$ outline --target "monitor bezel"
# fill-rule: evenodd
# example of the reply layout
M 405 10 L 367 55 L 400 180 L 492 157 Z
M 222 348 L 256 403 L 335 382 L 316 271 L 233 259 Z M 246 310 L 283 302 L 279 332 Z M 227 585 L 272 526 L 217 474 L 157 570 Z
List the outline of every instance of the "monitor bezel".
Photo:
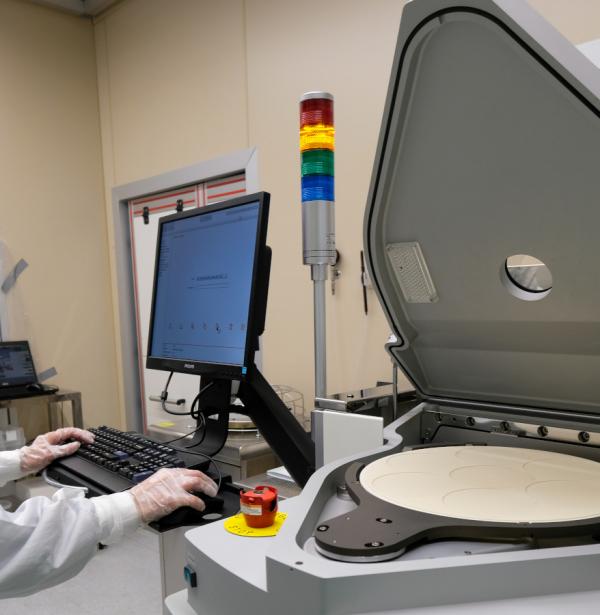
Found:
M 256 329 L 260 326 L 260 316 L 267 307 L 258 304 L 266 301 L 266 294 L 260 292 L 259 283 L 259 268 L 267 252 L 266 242 L 269 206 L 269 193 L 259 192 L 231 199 L 207 206 L 192 209 L 162 217 L 159 222 L 156 244 L 155 261 L 147 351 L 146 368 L 220 378 L 240 380 L 244 378 L 254 361 L 255 341 L 261 332 Z M 243 365 L 212 363 L 195 360 L 173 359 L 151 356 L 152 346 L 159 257 L 161 246 L 163 225 L 176 220 L 204 215 L 250 204 L 255 202 L 259 204 L 251 290 L 250 296 L 245 348 Z

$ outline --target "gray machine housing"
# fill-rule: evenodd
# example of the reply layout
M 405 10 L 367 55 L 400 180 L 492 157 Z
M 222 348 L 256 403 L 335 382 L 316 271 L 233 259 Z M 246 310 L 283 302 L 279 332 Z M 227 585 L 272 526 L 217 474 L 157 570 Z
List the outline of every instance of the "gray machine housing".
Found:
M 282 507 L 289 515 L 278 537 L 254 541 L 229 534 L 217 523 L 187 533 L 186 561 L 198 572 L 198 586 L 168 597 L 167 610 L 174 614 L 264 613 L 284 609 L 288 615 L 318 614 L 397 613 L 428 606 L 434 613 L 503 612 L 511 608 L 544 608 L 546 612 L 590 610 L 600 597 L 600 544 L 546 547 L 450 541 L 422 545 L 389 562 L 342 562 L 326 558 L 316 550 L 314 536 L 319 524 L 356 506 L 344 490 L 344 474 L 351 463 L 363 463 L 425 443 L 455 444 L 480 443 L 544 449 L 600 460 L 600 277 L 597 272 L 600 219 L 600 71 L 522 0 L 413 0 L 404 8 L 365 218 L 365 252 L 373 284 L 398 342 L 386 347 L 422 396 L 424 401 L 385 429 L 386 444 L 378 450 L 327 465 L 313 475 L 300 496 L 286 501 Z M 541 259 L 552 272 L 553 288 L 541 296 L 519 292 L 506 277 L 506 258 L 520 253 Z

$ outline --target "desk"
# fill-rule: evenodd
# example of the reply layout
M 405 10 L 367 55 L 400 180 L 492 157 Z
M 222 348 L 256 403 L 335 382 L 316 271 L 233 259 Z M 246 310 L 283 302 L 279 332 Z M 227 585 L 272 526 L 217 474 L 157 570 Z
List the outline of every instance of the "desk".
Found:
M 83 422 L 81 392 L 77 391 L 64 390 L 60 390 L 55 393 L 42 396 L 47 402 L 48 406 L 48 418 L 51 430 L 61 427 L 57 423 L 57 405 L 63 402 L 70 402 L 71 406 L 72 422 L 72 426 L 84 429 Z
M 0 408 L 8 407 L 15 402 L 24 402 L 28 400 L 39 400 L 47 404 L 48 420 L 49 429 L 52 430 L 59 428 L 61 424 L 58 419 L 58 404 L 66 401 L 71 403 L 72 425 L 75 427 L 83 428 L 82 406 L 81 392 L 77 391 L 63 390 L 58 390 L 57 392 L 40 395 L 36 395 L 29 397 L 22 397 L 15 399 L 2 399 L 0 402 Z

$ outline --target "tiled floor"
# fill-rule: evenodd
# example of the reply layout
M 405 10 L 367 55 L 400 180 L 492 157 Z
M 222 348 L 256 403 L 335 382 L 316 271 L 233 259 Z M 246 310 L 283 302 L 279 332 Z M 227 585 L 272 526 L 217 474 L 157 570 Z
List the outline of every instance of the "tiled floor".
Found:
M 26 614 L 55 615 L 162 615 L 160 571 L 158 548 L 158 537 L 149 531 L 140 529 L 131 537 L 118 544 L 99 551 L 79 575 L 60 585 L 25 598 L 0 600 L 0 614 L 5 615 L 22 615 Z

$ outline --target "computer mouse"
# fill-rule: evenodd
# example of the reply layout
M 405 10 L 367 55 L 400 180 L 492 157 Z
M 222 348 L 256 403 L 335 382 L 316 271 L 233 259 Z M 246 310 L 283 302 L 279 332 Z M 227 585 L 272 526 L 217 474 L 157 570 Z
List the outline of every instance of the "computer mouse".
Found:
M 173 527 L 191 525 L 198 525 L 221 519 L 223 516 L 224 498 L 218 495 L 214 497 L 201 493 L 192 493 L 196 496 L 203 500 L 205 504 L 205 508 L 202 512 L 187 506 L 181 507 L 161 519 L 158 523 L 163 527 Z

